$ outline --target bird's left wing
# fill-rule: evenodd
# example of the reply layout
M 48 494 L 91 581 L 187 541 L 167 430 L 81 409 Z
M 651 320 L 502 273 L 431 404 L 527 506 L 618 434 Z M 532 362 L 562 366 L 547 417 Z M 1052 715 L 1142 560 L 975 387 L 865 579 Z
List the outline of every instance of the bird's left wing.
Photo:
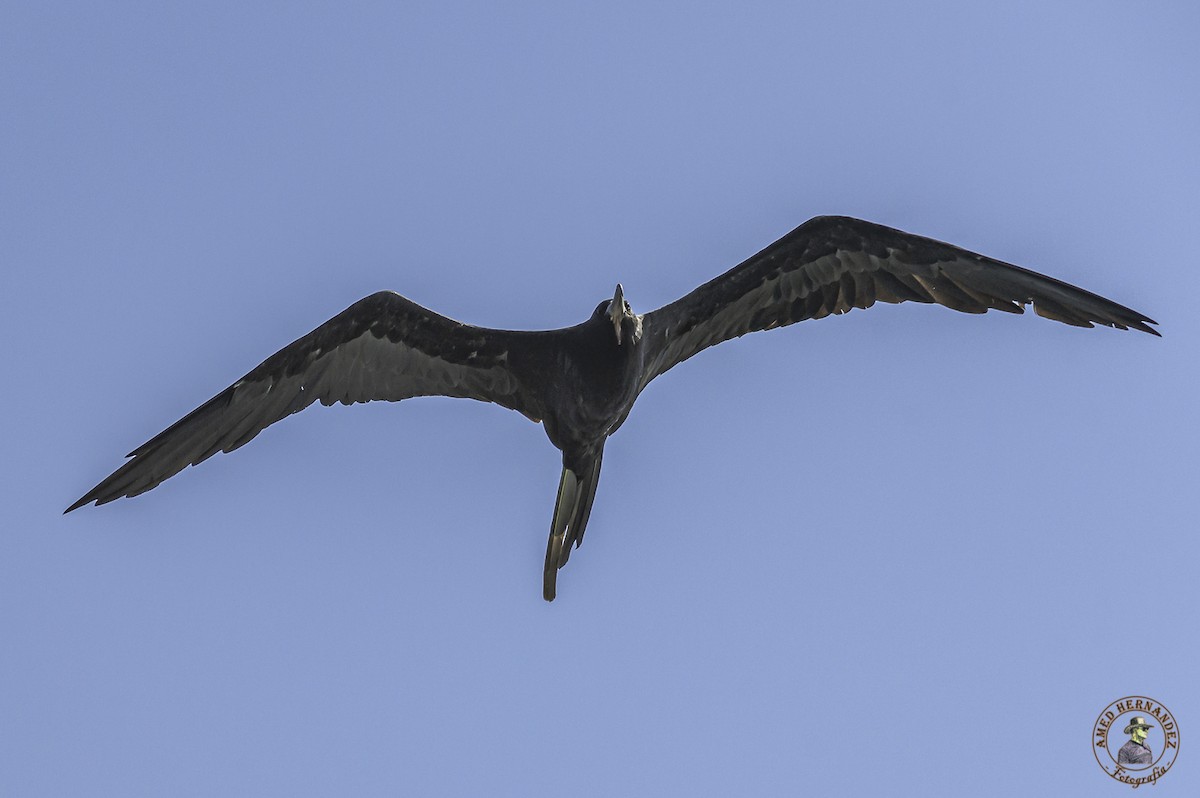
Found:
M 132 459 L 73 504 L 67 512 L 94 501 L 99 504 L 148 491 L 187 466 L 200 463 L 218 451 L 230 452 L 248 442 L 266 427 L 319 401 L 326 405 L 438 395 L 483 400 L 516 410 L 535 420 L 543 416 L 538 396 L 527 389 L 509 363 L 510 347 L 537 347 L 545 334 L 502 331 L 469 326 L 438 315 L 392 292 L 379 292 L 360 301 L 275 354 L 245 376 L 129 455 Z
M 709 346 L 749 333 L 872 306 L 876 301 L 938 303 L 962 312 L 981 313 L 994 309 L 1020 314 L 1029 302 L 1039 315 L 1076 326 L 1091 327 L 1095 324 L 1159 334 L 1148 325 L 1156 322 L 1135 311 L 1062 281 L 947 244 L 873 223 L 846 217 L 816 217 L 728 272 L 703 285 L 682 298 L 644 316 L 645 364 L 641 385 Z

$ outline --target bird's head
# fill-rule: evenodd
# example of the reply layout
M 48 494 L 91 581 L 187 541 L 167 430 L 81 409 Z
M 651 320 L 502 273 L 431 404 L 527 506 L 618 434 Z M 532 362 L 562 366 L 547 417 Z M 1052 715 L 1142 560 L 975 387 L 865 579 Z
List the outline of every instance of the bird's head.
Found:
M 595 315 L 605 317 L 612 324 L 618 346 L 622 345 L 624 341 L 628 340 L 635 343 L 640 341 L 642 333 L 642 318 L 633 313 L 631 306 L 624 298 L 622 285 L 617 284 L 613 299 L 601 302 L 597 308 Z

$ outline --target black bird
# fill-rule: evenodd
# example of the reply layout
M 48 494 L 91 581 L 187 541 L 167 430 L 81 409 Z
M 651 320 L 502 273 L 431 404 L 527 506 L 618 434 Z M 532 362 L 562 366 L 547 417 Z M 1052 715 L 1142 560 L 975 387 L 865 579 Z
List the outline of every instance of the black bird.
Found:
M 145 493 L 187 466 L 242 446 L 270 425 L 319 401 L 326 405 L 437 395 L 491 401 L 542 423 L 551 442 L 563 452 L 563 467 L 551 524 L 544 569 L 544 599 L 555 599 L 557 571 L 582 541 L 596 491 L 605 442 L 624 422 L 640 392 L 656 377 L 708 347 L 745 334 L 868 307 L 877 301 L 938 303 L 958 311 L 979 314 L 991 309 L 1020 314 L 1029 302 L 1039 315 L 1084 328 L 1096 324 L 1157 334 L 1144 315 L 1067 283 L 941 242 L 847 217 L 815 217 L 751 258 L 671 304 L 644 315 L 634 314 L 618 283 L 613 299 L 600 302 L 587 322 L 564 329 L 534 332 L 482 329 L 445 318 L 389 291 L 368 296 L 264 361 L 245 376 L 129 455 L 131 459 L 65 511 Z

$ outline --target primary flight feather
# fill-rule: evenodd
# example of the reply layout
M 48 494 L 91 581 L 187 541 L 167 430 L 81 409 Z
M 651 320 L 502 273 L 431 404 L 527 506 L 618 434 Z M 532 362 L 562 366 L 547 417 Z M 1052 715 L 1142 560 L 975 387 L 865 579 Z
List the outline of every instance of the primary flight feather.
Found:
M 601 302 L 587 322 L 569 328 L 540 332 L 508 331 L 475 327 L 445 318 L 391 292 L 376 292 L 276 353 L 225 390 L 134 451 L 126 463 L 66 510 L 138 495 L 220 451 L 229 452 L 245 444 L 266 427 L 318 401 L 330 405 L 434 395 L 469 398 L 500 404 L 543 424 L 550 441 L 563 452 L 563 466 L 544 564 L 543 595 L 549 601 L 555 598 L 557 572 L 582 540 L 596 491 L 605 441 L 623 422 L 640 392 L 651 380 L 704 349 L 734 337 L 886 302 L 938 303 L 961 312 L 981 313 L 994 309 L 1020 314 L 1027 303 L 1040 315 L 1079 327 L 1102 325 L 1157 334 L 1147 316 L 1067 283 L 941 242 L 861 220 L 817 216 L 751 258 L 671 304 L 644 315 L 634 314 L 618 284 L 613 299 Z

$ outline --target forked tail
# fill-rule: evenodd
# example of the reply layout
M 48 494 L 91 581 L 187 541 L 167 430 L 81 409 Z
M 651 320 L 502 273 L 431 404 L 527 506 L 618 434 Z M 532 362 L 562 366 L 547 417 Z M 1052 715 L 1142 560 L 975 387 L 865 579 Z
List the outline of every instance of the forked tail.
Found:
M 578 547 L 581 543 L 590 514 L 599 478 L 603 449 L 591 461 L 587 462 L 577 471 L 564 466 L 562 473 L 549 535 L 544 571 L 543 595 L 545 600 L 553 601 L 556 595 L 556 583 L 557 571 L 567 563 L 572 547 Z

